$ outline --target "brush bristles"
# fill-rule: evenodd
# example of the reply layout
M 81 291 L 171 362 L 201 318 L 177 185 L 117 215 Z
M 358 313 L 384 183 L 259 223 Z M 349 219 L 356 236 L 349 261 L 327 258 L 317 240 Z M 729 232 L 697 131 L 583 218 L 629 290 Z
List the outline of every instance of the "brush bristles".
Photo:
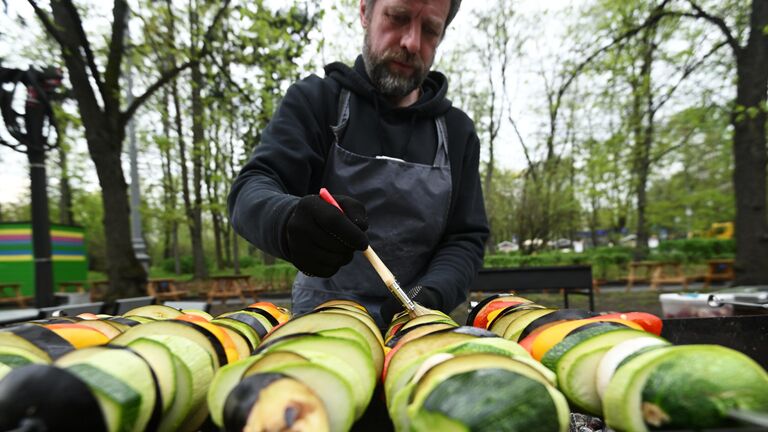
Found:
M 409 315 L 412 319 L 415 318 L 419 316 L 429 315 L 433 313 L 431 310 L 419 304 L 414 302 L 414 310 L 410 311 L 409 310 Z

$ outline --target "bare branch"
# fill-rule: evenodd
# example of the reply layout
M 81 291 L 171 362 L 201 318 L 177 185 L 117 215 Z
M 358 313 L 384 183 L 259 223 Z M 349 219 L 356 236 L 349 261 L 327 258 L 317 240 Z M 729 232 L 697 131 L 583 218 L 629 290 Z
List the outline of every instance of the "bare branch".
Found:
M 104 94 L 105 108 L 119 109 L 119 96 L 115 90 L 118 89 L 119 81 L 124 53 L 125 32 L 127 25 L 127 21 L 129 10 L 126 0 L 115 0 L 113 10 L 113 18 L 111 36 L 109 47 L 109 54 L 105 74 L 105 82 L 106 94 Z
M 608 50 L 624 41 L 636 35 L 645 29 L 655 26 L 662 18 L 668 14 L 663 11 L 671 0 L 665 0 L 654 8 L 644 22 L 637 26 L 626 31 L 615 38 L 610 42 L 595 51 L 575 67 L 558 89 L 554 98 L 554 103 L 550 101 L 550 116 L 552 123 L 556 122 L 560 105 L 563 97 L 573 82 L 580 74 L 585 67 L 598 57 Z M 554 132 L 554 123 L 550 127 Z M 548 139 L 555 139 L 551 135 Z
M 77 10 L 71 0 L 64 0 L 64 6 L 73 21 L 76 25 L 76 29 L 80 40 L 80 44 L 86 57 L 87 64 L 93 77 L 99 91 L 102 97 L 105 101 L 106 92 L 104 90 L 104 84 L 101 79 L 100 73 L 95 63 L 95 58 L 89 42 L 85 34 L 83 23 Z
M 211 47 L 210 46 L 212 41 L 215 28 L 227 9 L 231 0 L 224 0 L 223 4 L 216 14 L 204 37 L 204 44 L 198 55 L 184 63 L 162 73 L 159 79 L 153 84 L 149 86 L 143 94 L 135 98 L 128 108 L 121 114 L 121 121 L 124 125 L 129 120 L 138 108 L 160 88 L 172 80 L 182 71 L 194 65 L 199 64 L 201 60 L 210 54 Z
M 683 72 L 678 81 L 669 89 L 652 110 L 654 112 L 658 111 L 666 102 L 670 100 L 673 94 L 686 78 L 692 74 L 698 68 L 705 63 L 705 61 L 721 48 L 727 45 L 727 41 L 722 41 L 717 44 L 706 54 L 696 62 L 684 68 Z
M 663 157 L 672 152 L 684 146 L 698 129 L 697 127 L 691 127 L 681 139 L 680 142 L 667 148 L 650 158 L 650 163 L 655 164 L 660 161 Z M 703 114 L 707 114 L 715 109 L 716 105 L 707 105 Z
M 524 154 L 530 168 L 533 168 L 533 163 L 530 157 L 530 154 L 527 146 L 512 115 L 508 115 L 508 120 L 511 124 L 518 138 L 523 149 Z M 535 173 L 534 178 L 535 180 Z
M 45 28 L 48 33 L 53 37 L 63 50 L 66 49 L 66 44 L 63 38 L 59 33 L 54 22 L 50 18 L 47 13 L 38 6 L 35 0 L 28 0 L 38 18 L 41 22 Z
M 569 77 L 559 90 L 557 100 L 560 101 L 561 97 L 577 76 L 586 66 L 603 53 L 614 46 L 634 36 L 643 30 L 657 24 L 662 17 L 667 14 L 662 11 L 671 0 L 665 0 L 653 10 L 645 21 L 638 26 L 628 30 L 620 35 L 612 41 L 594 52 L 577 66 Z
M 214 64 L 224 76 L 229 84 L 234 87 L 237 91 L 239 96 L 243 97 L 250 105 L 255 105 L 256 103 L 242 87 L 237 83 L 233 79 L 229 70 L 225 68 L 223 64 L 220 63 L 216 57 L 211 57 L 211 59 Z
M 737 39 L 733 35 L 723 18 L 709 14 L 700 6 L 692 0 L 688 0 L 688 2 L 697 13 L 692 16 L 705 19 L 718 27 L 725 37 L 728 45 L 732 48 L 735 53 L 737 53 L 742 49 Z

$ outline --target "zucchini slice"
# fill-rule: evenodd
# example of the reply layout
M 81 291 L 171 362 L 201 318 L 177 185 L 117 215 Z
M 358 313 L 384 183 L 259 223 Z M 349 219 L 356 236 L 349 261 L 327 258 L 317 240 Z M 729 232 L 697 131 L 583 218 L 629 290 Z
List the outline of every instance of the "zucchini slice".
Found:
M 434 366 L 419 380 L 414 389 L 408 409 L 408 418 L 415 419 L 424 411 L 440 414 L 474 431 L 523 430 L 552 431 L 567 431 L 570 420 L 569 410 L 565 398 L 537 371 L 527 364 L 506 357 L 488 354 L 474 354 L 451 358 Z M 412 424 L 417 428 L 421 422 L 417 421 Z M 502 381 L 505 385 L 499 386 Z
M 158 397 L 156 379 L 150 366 L 145 359 L 132 350 L 120 347 L 91 347 L 70 352 L 56 360 L 55 365 L 68 370 L 86 382 L 98 398 L 111 431 L 142 431 L 146 429 L 155 409 L 155 403 L 161 403 Z
M 717 345 L 685 345 L 660 348 L 638 355 L 617 369 L 606 390 L 604 401 L 604 413 L 606 422 L 611 428 L 629 432 L 646 431 L 651 428 L 692 429 L 698 430 L 733 426 L 725 415 L 731 410 L 768 412 L 768 373 L 752 359 L 737 351 Z
M 129 343 L 127 346 L 140 355 L 149 363 L 157 378 L 162 401 L 163 413 L 167 412 L 173 403 L 176 396 L 177 383 L 176 382 L 176 371 L 173 356 L 167 346 L 155 340 L 144 338 L 139 338 Z
M 288 351 L 299 354 L 307 358 L 311 362 L 323 365 L 339 373 L 349 384 L 352 389 L 355 400 L 355 419 L 361 417 L 370 402 L 374 391 L 377 377 L 372 358 L 365 347 L 352 340 L 312 334 L 299 337 L 277 340 L 267 348 L 266 352 Z
M 158 432 L 172 432 L 177 431 L 193 407 L 193 378 L 187 365 L 174 354 L 172 354 L 174 373 L 176 380 L 176 392 L 173 403 L 163 417 L 158 428 Z
M 151 318 L 157 320 L 166 320 L 175 318 L 183 314 L 182 312 L 175 308 L 168 306 L 159 304 L 157 305 L 151 305 L 141 306 L 130 310 L 124 313 L 122 316 L 131 318 L 140 317 Z
M 366 342 L 369 351 L 372 357 L 378 376 L 380 376 L 383 368 L 384 356 L 381 335 L 373 332 L 365 323 L 355 317 L 341 313 L 328 311 L 330 312 L 312 313 L 294 318 L 273 330 L 263 341 L 264 342 L 283 336 L 296 333 L 315 333 L 320 331 L 347 328 L 353 329 L 358 334 L 363 337 Z
M 596 388 L 599 396 L 602 400 L 609 382 L 616 370 L 622 362 L 630 356 L 644 349 L 651 347 L 661 347 L 670 345 L 669 342 L 658 337 L 640 337 L 631 339 L 621 342 L 610 349 L 605 354 L 598 365 L 596 373 Z
M 594 336 L 580 343 L 569 350 L 562 355 L 556 366 L 559 387 L 572 403 L 588 414 L 600 415 L 602 411 L 602 402 L 597 392 L 596 383 L 596 376 L 598 365 L 607 351 L 619 343 L 630 339 L 649 336 L 645 331 L 629 329 L 620 329 Z

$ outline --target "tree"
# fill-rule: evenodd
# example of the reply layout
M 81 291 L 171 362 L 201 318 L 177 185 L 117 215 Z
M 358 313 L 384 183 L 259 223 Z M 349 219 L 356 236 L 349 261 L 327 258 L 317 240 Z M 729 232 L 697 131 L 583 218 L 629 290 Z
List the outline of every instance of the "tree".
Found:
M 733 140 L 733 156 L 734 160 L 733 179 L 736 202 L 735 228 L 736 232 L 736 284 L 752 285 L 768 283 L 768 223 L 768 207 L 766 164 L 768 160 L 768 150 L 766 146 L 766 102 L 768 98 L 768 35 L 765 30 L 768 26 L 768 2 L 761 0 L 750 1 L 748 10 L 744 2 L 714 2 L 710 6 L 694 0 L 680 1 L 684 8 L 663 10 L 672 0 L 666 0 L 649 15 L 649 20 L 636 28 L 638 32 L 648 27 L 648 22 L 668 17 L 673 19 L 688 18 L 708 23 L 719 31 L 723 40 L 721 45 L 730 48 L 736 73 L 736 93 L 731 114 L 731 123 L 734 129 Z
M 104 227 L 109 278 L 111 282 L 108 297 L 141 295 L 146 278 L 146 272 L 136 258 L 131 241 L 127 187 L 122 167 L 121 158 L 126 124 L 145 101 L 183 70 L 199 63 L 200 58 L 208 54 L 210 47 L 206 44 L 197 52 L 198 56 L 193 57 L 172 69 L 160 71 L 159 78 L 127 107 L 122 108 L 120 95 L 124 93 L 120 82 L 125 55 L 125 34 L 129 9 L 127 0 L 115 0 L 112 12 L 111 32 L 105 58 L 100 69 L 97 58 L 97 54 L 86 34 L 80 12 L 71 0 L 51 0 L 51 15 L 40 7 L 35 0 L 28 0 L 45 29 L 58 42 L 72 87 L 72 94 L 77 103 L 84 129 L 90 155 L 95 165 L 102 192 L 104 211 Z M 229 0 L 224 0 L 211 22 L 208 33 L 212 32 L 217 22 L 228 8 Z

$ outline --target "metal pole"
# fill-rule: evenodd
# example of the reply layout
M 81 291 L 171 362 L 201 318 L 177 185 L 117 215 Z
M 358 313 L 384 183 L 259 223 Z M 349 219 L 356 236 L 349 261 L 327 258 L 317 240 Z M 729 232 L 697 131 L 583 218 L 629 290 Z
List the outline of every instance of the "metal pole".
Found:
M 130 206 L 133 248 L 137 259 L 148 273 L 149 267 L 150 258 L 147 252 L 146 244 L 143 238 L 140 209 L 140 196 L 136 140 L 135 123 L 132 117 L 128 123 L 129 150 L 130 160 L 130 175 L 131 179 L 130 188 Z M 133 86 L 133 77 L 132 66 L 129 59 L 127 63 L 126 79 L 127 81 L 127 89 L 126 101 L 129 106 L 134 98 L 132 90 Z M 126 25 L 125 36 L 126 45 L 130 40 L 129 28 Z
M 26 107 L 26 124 L 29 142 L 27 152 L 30 169 L 33 251 L 35 266 L 35 303 L 37 307 L 53 306 L 53 269 L 51 255 L 51 243 L 46 174 L 44 137 L 42 133 L 46 107 L 41 103 L 28 103 Z

